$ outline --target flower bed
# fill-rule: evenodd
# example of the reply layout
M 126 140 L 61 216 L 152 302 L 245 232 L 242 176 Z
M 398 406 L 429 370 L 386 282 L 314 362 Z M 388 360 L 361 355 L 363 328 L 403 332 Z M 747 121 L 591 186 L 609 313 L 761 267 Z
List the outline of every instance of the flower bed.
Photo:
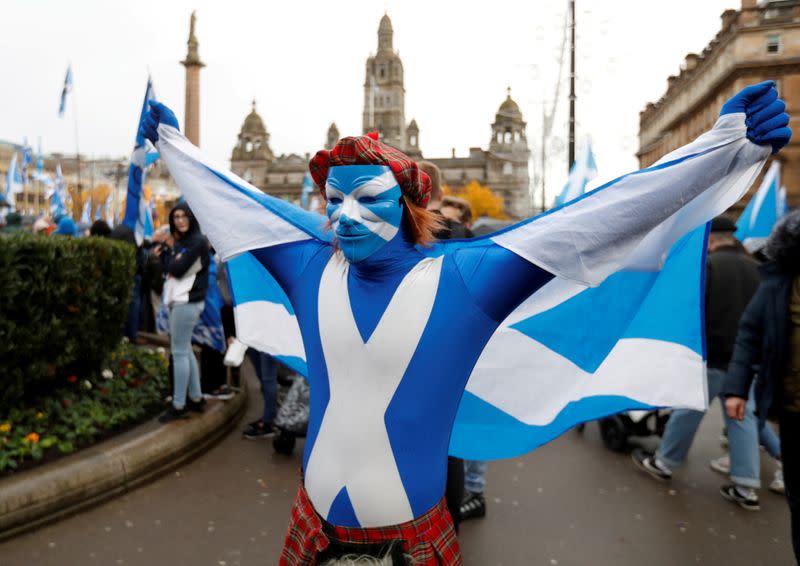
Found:
M 162 400 L 169 386 L 168 363 L 164 349 L 153 350 L 137 347 L 123 341 L 109 356 L 96 375 L 70 375 L 46 393 L 0 414 L 0 474 L 4 474 L 64 455 L 128 428 L 151 417 L 163 407 Z

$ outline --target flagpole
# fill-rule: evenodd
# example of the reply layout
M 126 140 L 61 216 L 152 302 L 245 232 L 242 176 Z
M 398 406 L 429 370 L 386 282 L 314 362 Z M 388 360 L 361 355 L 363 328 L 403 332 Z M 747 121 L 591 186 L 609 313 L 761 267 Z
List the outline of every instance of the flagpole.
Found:
M 575 83 L 576 70 L 575 69 L 575 30 L 576 26 L 575 11 L 575 0 L 570 0 L 570 26 L 571 34 L 570 57 L 570 83 L 569 106 L 569 143 L 567 167 L 569 173 L 575 158 L 575 106 L 576 102 Z
M 76 166 L 77 172 L 78 194 L 82 195 L 81 166 L 80 161 L 79 138 L 78 121 L 77 100 L 75 92 L 74 81 L 73 81 L 71 90 L 72 92 L 74 120 L 75 143 L 76 147 Z M 84 202 L 82 198 L 80 202 Z

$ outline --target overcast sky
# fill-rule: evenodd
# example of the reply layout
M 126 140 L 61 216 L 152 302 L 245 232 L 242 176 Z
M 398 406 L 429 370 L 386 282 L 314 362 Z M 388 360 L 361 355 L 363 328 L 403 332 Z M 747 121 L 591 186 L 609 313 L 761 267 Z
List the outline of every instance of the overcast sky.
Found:
M 528 123 L 528 137 L 534 152 L 539 153 L 542 99 L 553 99 L 567 1 L 376 0 L 264 2 L 231 0 L 110 1 L 4 0 L 0 48 L 3 75 L 0 93 L 0 138 L 19 143 L 26 136 L 33 145 L 40 136 L 44 152 L 75 152 L 74 112 L 77 112 L 81 153 L 96 156 L 129 155 L 148 72 L 152 74 L 157 94 L 183 121 L 184 69 L 178 63 L 185 56 L 190 12 L 196 8 L 200 56 L 207 66 L 201 73 L 201 146 L 215 159 L 226 164 L 253 97 L 271 135 L 270 144 L 275 153 L 307 153 L 322 148 L 329 123 L 335 121 L 342 135 L 360 134 L 365 60 L 377 47 L 377 27 L 386 9 L 394 26 L 394 44 L 405 66 L 406 120 L 416 119 L 420 128 L 420 146 L 427 157 L 466 155 L 470 146 L 487 147 L 494 115 L 510 87 Z M 635 168 L 639 111 L 664 93 L 667 76 L 677 73 L 686 53 L 701 51 L 719 29 L 722 10 L 740 7 L 736 0 L 672 0 L 669 5 L 653 0 L 577 0 L 578 138 L 591 135 L 601 176 L 611 178 Z M 548 195 L 556 193 L 566 177 L 566 83 L 560 93 L 561 101 L 548 170 Z M 56 114 L 67 64 L 72 63 L 75 89 L 64 120 Z

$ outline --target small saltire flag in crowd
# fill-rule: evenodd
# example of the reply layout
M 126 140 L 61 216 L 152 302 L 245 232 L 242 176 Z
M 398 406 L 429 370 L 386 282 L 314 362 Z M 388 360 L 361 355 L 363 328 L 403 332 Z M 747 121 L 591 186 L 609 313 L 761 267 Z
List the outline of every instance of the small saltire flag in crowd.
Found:
M 786 197 L 781 198 L 780 181 L 781 166 L 779 161 L 774 160 L 765 174 L 761 184 L 745 208 L 736 224 L 737 228 L 735 235 L 751 253 L 763 247 L 777 220 L 786 213 Z
M 306 172 L 303 179 L 303 183 L 301 191 L 301 207 L 306 210 L 309 210 L 309 197 L 314 191 L 314 185 L 310 173 Z
M 114 227 L 115 224 L 113 216 L 113 188 L 109 193 L 104 203 L 103 208 L 103 215 L 102 217 L 105 221 L 110 227 Z
M 80 220 L 81 223 L 88 224 L 92 223 L 91 216 L 91 202 L 87 195 L 87 197 L 82 208 L 82 214 Z
M 28 143 L 27 138 L 24 138 L 23 145 L 23 154 L 21 172 L 22 176 L 23 184 L 27 184 L 29 182 L 28 171 L 29 166 L 31 165 L 33 161 L 31 148 Z
M 142 195 L 146 167 L 157 159 L 158 154 L 153 145 L 139 133 L 139 128 L 149 109 L 149 101 L 155 101 L 156 97 L 151 78 L 148 77 L 144 98 L 138 120 L 134 147 L 129 168 L 125 210 L 122 223 L 133 230 L 138 245 L 146 238 L 151 238 L 153 233 L 152 217 L 148 204 Z
M 39 138 L 38 143 L 36 165 L 36 174 L 38 178 L 41 178 L 43 174 L 43 168 L 44 164 L 41 146 L 41 138 Z
M 9 205 L 12 211 L 15 209 L 15 194 L 23 192 L 23 179 L 17 161 L 17 155 L 15 152 L 13 155 L 6 174 L 5 193 Z
M 559 206 L 573 200 L 583 194 L 589 181 L 593 180 L 597 175 L 597 168 L 592 149 L 590 140 L 588 138 L 579 150 L 574 162 L 571 166 L 567 182 L 561 192 L 556 198 L 555 205 Z
M 51 215 L 55 218 L 68 214 L 66 204 L 65 188 L 60 164 L 57 164 L 55 177 L 50 207 Z
M 72 91 L 73 83 L 73 78 L 72 74 L 71 65 L 69 65 L 67 69 L 61 94 L 60 98 L 59 109 L 59 117 L 63 117 L 66 108 L 66 104 L 67 94 Z

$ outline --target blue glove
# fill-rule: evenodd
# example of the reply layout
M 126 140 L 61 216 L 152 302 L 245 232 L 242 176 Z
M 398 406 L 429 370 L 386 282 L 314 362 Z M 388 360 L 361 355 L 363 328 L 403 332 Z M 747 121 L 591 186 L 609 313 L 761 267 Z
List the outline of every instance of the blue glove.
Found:
M 778 97 L 778 93 L 774 86 L 774 81 L 765 81 L 758 84 L 748 86 L 735 95 L 723 105 L 720 115 L 732 113 L 746 113 L 747 138 L 755 143 L 763 145 L 771 144 L 773 154 L 777 152 L 791 140 L 792 132 L 788 126 L 790 118 L 785 111 L 785 102 Z
M 179 129 L 178 121 L 174 113 L 166 105 L 153 101 L 149 101 L 150 110 L 144 118 L 140 126 L 139 131 L 142 136 L 155 144 L 158 139 L 157 129 L 159 124 L 162 123 L 173 127 Z

